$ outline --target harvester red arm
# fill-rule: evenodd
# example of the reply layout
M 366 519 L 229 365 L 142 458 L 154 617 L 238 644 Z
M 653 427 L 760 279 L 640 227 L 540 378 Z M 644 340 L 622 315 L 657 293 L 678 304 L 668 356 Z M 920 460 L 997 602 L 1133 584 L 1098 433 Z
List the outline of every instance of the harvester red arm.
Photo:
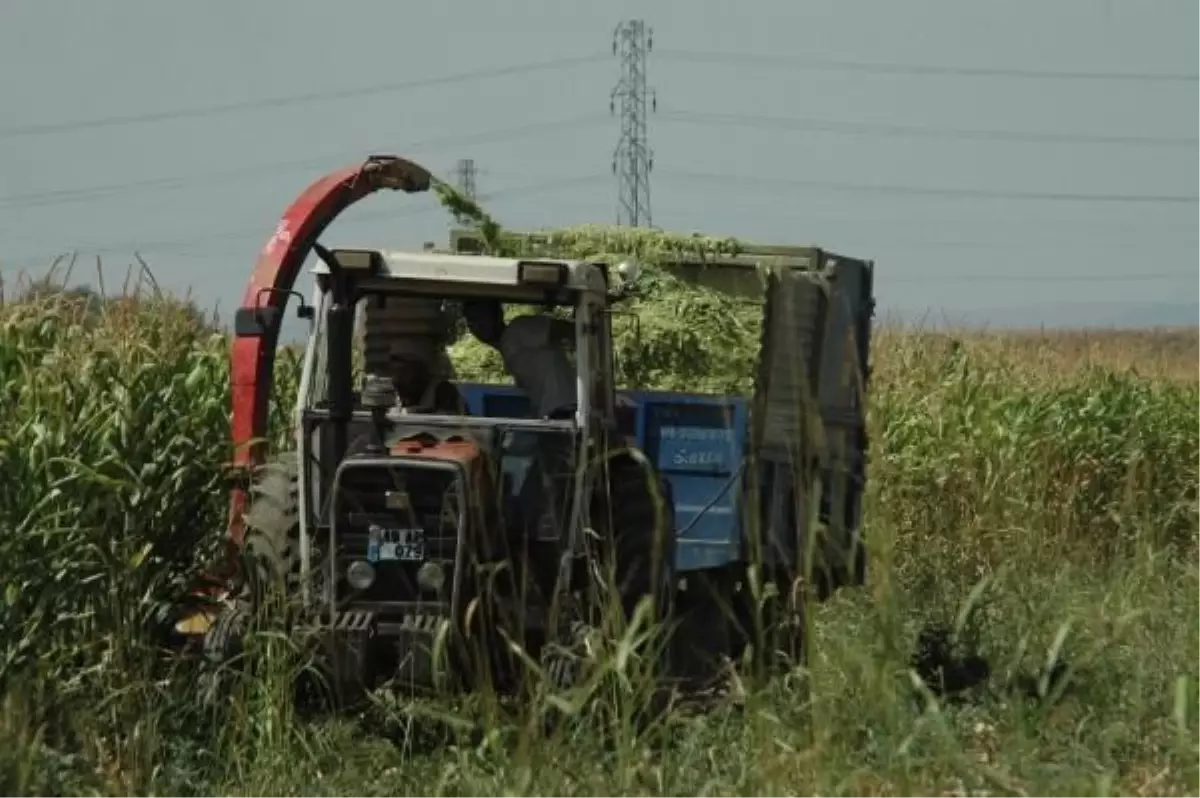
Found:
M 371 193 L 384 188 L 414 193 L 430 189 L 431 173 L 413 162 L 394 156 L 373 156 L 361 165 L 333 172 L 311 184 L 288 208 L 260 254 L 235 319 L 235 335 L 231 354 L 232 430 L 235 468 L 247 473 L 262 461 L 263 447 L 261 442 L 266 432 L 276 350 L 284 309 L 303 263 L 322 232 L 344 210 Z M 240 484 L 231 493 L 228 527 L 230 541 L 239 547 L 244 536 L 243 515 L 247 498 L 246 488 Z

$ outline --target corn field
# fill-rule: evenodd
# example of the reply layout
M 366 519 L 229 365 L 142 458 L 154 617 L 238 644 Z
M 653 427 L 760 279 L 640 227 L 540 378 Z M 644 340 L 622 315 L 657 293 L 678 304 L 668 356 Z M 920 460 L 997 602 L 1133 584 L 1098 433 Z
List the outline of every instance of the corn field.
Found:
M 0 583 L 0 786 L 9 794 L 70 793 L 641 794 L 655 793 L 988 794 L 1195 794 L 1197 783 L 1198 517 L 1197 333 L 1034 336 L 882 330 L 874 346 L 867 539 L 872 558 L 867 589 L 835 597 L 818 611 L 812 675 L 814 704 L 801 708 L 788 680 L 752 690 L 742 705 L 698 719 L 667 720 L 669 744 L 654 744 L 633 733 L 606 747 L 579 732 L 536 743 L 523 727 L 482 720 L 484 708 L 381 700 L 371 718 L 308 719 L 295 716 L 283 688 L 262 677 L 216 709 L 195 700 L 192 675 L 154 652 L 146 631 L 199 567 L 213 561 L 224 520 L 228 431 L 228 339 L 167 298 L 111 303 L 98 312 L 50 296 L 0 305 Z M 747 391 L 758 331 L 752 307 L 731 310 L 705 294 L 669 294 L 643 302 L 640 336 L 619 339 L 623 379 L 651 388 Z M 942 705 L 913 691 L 905 670 L 916 628 L 928 620 L 946 620 L 989 655 L 997 684 L 1022 669 L 1039 672 L 1053 650 L 1072 663 L 1073 680 L 1054 701 L 1020 701 L 999 689 L 960 705 Z M 279 359 L 272 429 L 285 434 L 297 379 L 298 358 L 290 352 Z M 460 340 L 453 348 L 461 380 L 495 377 L 498 365 L 487 351 Z M 423 730 L 433 715 L 440 730 L 429 744 Z

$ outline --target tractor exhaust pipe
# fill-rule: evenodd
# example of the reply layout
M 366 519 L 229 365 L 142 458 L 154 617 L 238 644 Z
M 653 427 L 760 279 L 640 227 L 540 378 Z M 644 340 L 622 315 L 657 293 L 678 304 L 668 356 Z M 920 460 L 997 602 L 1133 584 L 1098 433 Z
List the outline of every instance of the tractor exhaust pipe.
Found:
M 348 427 L 353 412 L 353 381 L 352 360 L 349 354 L 353 349 L 353 303 L 342 275 L 334 273 L 331 282 L 331 302 L 326 315 L 327 335 L 328 389 L 329 411 L 331 425 L 330 440 L 332 462 L 339 462 L 344 458 L 348 444 Z

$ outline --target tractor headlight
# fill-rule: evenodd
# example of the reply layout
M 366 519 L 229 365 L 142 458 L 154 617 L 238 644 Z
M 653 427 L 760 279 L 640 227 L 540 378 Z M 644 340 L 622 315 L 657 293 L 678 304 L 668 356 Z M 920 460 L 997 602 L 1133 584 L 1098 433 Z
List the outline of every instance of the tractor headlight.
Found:
M 359 560 L 351 563 L 347 569 L 346 576 L 347 581 L 352 588 L 359 591 L 363 591 L 369 589 L 374 583 L 376 576 L 375 568 L 368 562 Z
M 444 569 L 438 563 L 432 562 L 426 562 L 419 568 L 416 578 L 420 588 L 430 593 L 436 594 L 440 594 L 445 584 L 446 576 Z

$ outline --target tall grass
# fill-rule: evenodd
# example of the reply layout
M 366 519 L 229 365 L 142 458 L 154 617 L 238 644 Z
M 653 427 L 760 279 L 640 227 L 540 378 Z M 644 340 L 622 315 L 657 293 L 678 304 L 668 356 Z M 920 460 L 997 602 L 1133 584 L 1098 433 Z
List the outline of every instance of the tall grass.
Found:
M 435 794 L 1082 793 L 1186 794 L 1197 790 L 1198 574 L 1197 568 L 1198 388 L 1183 364 L 1138 369 L 1121 336 L 1081 349 L 1073 338 L 1041 337 L 1031 356 L 1029 339 L 887 330 L 877 338 L 870 423 L 872 446 L 867 534 L 872 556 L 867 589 L 837 596 L 816 612 L 810 705 L 794 674 L 698 717 L 681 710 L 643 734 L 623 726 L 603 744 L 588 723 L 568 724 L 547 740 L 482 696 L 451 704 L 384 697 L 364 718 L 302 719 L 293 713 L 288 682 L 297 663 L 288 643 L 266 632 L 252 640 L 250 676 L 232 683 L 230 700 L 209 706 L 199 698 L 197 674 L 158 655 L 143 630 L 217 544 L 224 514 L 223 465 L 228 459 L 227 340 L 166 299 L 110 305 L 97 316 L 49 297 L 0 307 L 0 580 L 0 784 L 9 794 L 90 792 Z M 913 685 L 906 671 L 917 629 L 929 621 L 945 621 L 989 657 L 995 671 L 989 687 L 960 704 L 943 704 Z M 1071 677 L 1047 699 L 1026 698 L 1013 686 L 1023 675 L 1037 680 L 1059 658 L 1069 664 Z M 296 376 L 296 361 L 284 358 L 272 428 L 283 431 Z M 638 373 L 657 381 L 697 343 L 688 337 Z M 623 339 L 622 359 L 634 363 L 636 341 Z M 1196 362 L 1195 345 L 1178 350 L 1181 361 Z M 713 376 L 722 385 L 739 384 L 743 374 Z

